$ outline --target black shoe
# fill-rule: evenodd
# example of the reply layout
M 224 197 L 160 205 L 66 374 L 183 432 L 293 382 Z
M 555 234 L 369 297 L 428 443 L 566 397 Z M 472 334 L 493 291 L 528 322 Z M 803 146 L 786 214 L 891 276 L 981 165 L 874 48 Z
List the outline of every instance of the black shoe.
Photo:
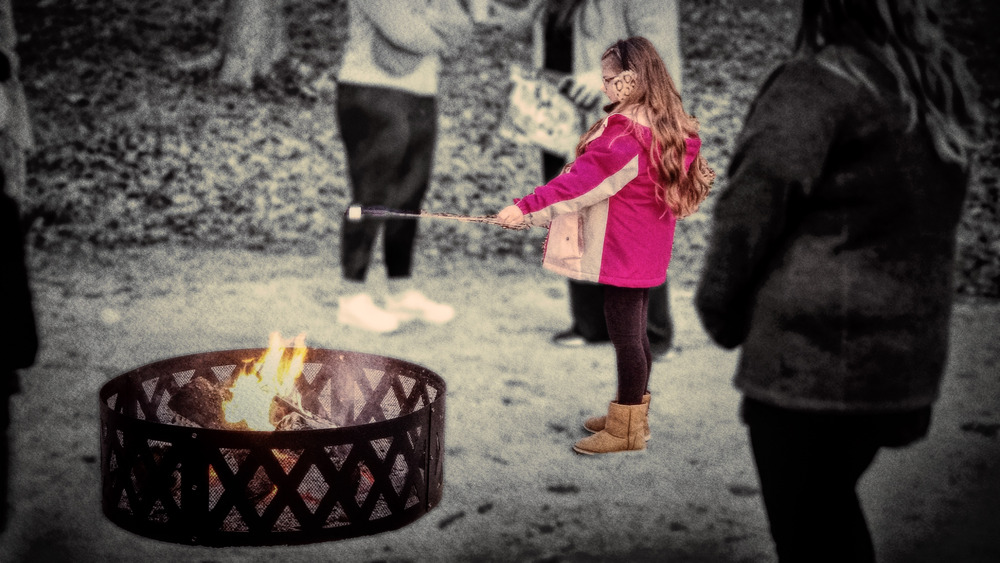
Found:
M 671 341 L 663 337 L 650 332 L 648 334 L 652 356 L 656 359 L 663 357 L 671 357 L 674 355 Z

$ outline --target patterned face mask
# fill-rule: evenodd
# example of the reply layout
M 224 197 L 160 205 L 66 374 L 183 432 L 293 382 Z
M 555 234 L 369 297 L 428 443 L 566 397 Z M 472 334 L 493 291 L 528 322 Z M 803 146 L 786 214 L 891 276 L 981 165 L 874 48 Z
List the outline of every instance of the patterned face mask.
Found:
M 620 73 L 611 80 L 611 86 L 615 92 L 619 102 L 623 102 L 634 92 L 637 85 L 637 76 L 635 72 L 630 70 L 625 70 Z

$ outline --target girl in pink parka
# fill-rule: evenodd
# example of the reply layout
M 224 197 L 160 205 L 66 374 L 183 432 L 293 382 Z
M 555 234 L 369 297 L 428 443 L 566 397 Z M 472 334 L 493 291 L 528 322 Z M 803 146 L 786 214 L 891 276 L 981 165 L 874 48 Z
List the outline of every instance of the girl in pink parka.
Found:
M 595 434 L 574 444 L 575 451 L 586 454 L 644 449 L 650 433 L 647 420 L 649 399 L 648 382 L 652 359 L 646 328 L 649 289 L 665 282 L 676 220 L 694 212 L 708 193 L 713 175 L 699 155 L 700 143 L 697 121 L 683 110 L 680 94 L 653 45 L 641 36 L 615 42 L 602 56 L 603 90 L 609 99 L 608 116 L 594 125 L 580 140 L 576 160 L 565 168 L 563 173 L 499 213 L 498 218 L 509 225 L 526 224 L 550 227 L 542 266 L 571 278 L 605 285 L 605 315 L 616 356 L 618 379 L 618 398 L 610 403 L 607 415 L 587 419 L 584 427 Z

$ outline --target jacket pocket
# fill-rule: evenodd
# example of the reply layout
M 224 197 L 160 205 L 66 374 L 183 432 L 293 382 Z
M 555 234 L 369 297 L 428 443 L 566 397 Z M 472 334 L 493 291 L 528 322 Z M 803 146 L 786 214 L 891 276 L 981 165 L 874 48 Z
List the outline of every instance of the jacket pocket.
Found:
M 547 255 L 551 261 L 565 266 L 578 265 L 584 253 L 584 238 L 583 233 L 584 219 L 582 214 L 577 211 L 556 216 L 551 222 L 547 246 Z

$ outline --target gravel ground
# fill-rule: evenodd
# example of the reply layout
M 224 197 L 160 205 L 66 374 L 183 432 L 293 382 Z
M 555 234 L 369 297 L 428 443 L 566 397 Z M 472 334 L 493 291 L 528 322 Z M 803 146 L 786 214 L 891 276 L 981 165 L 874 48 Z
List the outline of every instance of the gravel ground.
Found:
M 473 260 L 418 266 L 417 285 L 431 296 L 454 303 L 459 316 L 446 327 L 410 325 L 394 335 L 374 336 L 335 324 L 339 277 L 331 242 L 313 254 L 162 247 L 128 251 L 35 252 L 31 258 L 43 346 L 36 366 L 22 374 L 24 392 L 14 399 L 12 498 L 15 506 L 10 527 L 0 539 L 0 561 L 192 561 L 456 561 L 479 560 L 558 561 L 637 560 L 719 562 L 765 562 L 774 560 L 745 434 L 737 418 L 738 395 L 729 382 L 738 355 L 712 346 L 693 313 L 691 288 L 677 283 L 672 289 L 677 351 L 653 366 L 652 440 L 646 452 L 593 457 L 575 455 L 569 446 L 583 434 L 581 419 L 602 409 L 615 390 L 611 346 L 574 350 L 550 346 L 548 336 L 569 323 L 564 280 L 526 262 Z M 447 382 L 445 481 L 443 502 L 417 521 L 396 531 L 336 542 L 265 548 L 209 548 L 178 545 L 147 539 L 118 528 L 103 516 L 100 505 L 98 390 L 106 381 L 134 367 L 163 358 L 221 349 L 263 347 L 271 330 L 306 334 L 307 345 L 388 355 L 418 363 L 440 374 Z M 1000 450 L 998 446 L 1000 375 L 996 343 L 1000 302 L 962 299 L 955 310 L 951 360 L 930 437 L 909 449 L 883 451 L 860 486 L 881 562 L 1000 561 Z

